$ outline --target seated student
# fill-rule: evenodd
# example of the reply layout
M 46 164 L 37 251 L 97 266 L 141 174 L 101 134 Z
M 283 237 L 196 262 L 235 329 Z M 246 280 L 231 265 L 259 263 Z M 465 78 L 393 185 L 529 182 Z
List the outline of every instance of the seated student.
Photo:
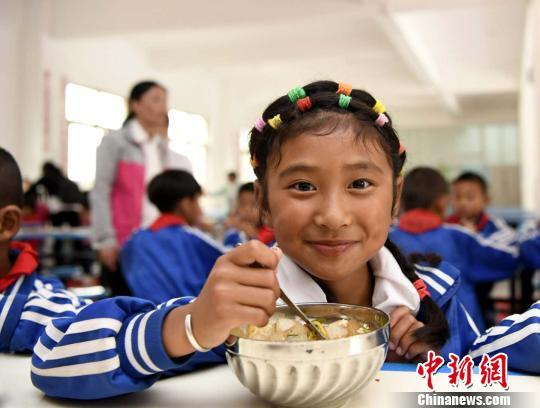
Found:
M 511 369 L 540 374 L 540 358 L 537 357 L 540 350 L 540 301 L 536 301 L 525 313 L 508 316 L 497 325 L 489 329 L 475 341 L 469 353 L 478 364 L 484 354 L 488 354 L 493 356 L 499 353 L 505 353 L 508 357 L 508 367 Z
M 255 195 L 254 182 L 248 182 L 239 187 L 236 206 L 234 211 L 227 221 L 227 229 L 224 235 L 224 245 L 228 247 L 234 247 L 251 239 L 256 239 L 268 245 L 272 245 L 275 241 L 272 230 L 265 225 L 261 223 L 260 214 Z
M 447 218 L 447 222 L 453 224 L 458 224 L 491 240 L 507 244 L 516 243 L 517 237 L 517 233 L 502 220 L 497 218 L 488 216 L 486 209 L 490 201 L 488 194 L 488 186 L 485 180 L 481 175 L 471 172 L 464 172 L 453 181 L 452 186 L 452 207 L 454 212 L 451 216 Z M 495 313 L 493 303 L 490 298 L 490 293 L 493 286 L 493 282 L 478 282 L 475 287 L 476 294 L 485 319 L 489 326 L 494 325 L 494 317 Z
M 174 297 L 189 295 L 194 296 L 199 293 L 217 259 L 225 253 L 225 248 L 201 231 L 193 227 L 203 214 L 198 201 L 203 190 L 191 174 L 182 170 L 166 170 L 152 179 L 147 188 L 149 200 L 159 209 L 161 214 L 149 228 L 137 231 L 126 243 L 121 252 L 121 269 L 132 295 L 160 303 Z
M 459 290 L 459 297 L 482 332 L 485 326 L 474 288 L 475 283 L 505 279 L 512 275 L 518 264 L 518 252 L 516 247 L 492 241 L 457 225 L 444 224 L 443 219 L 448 202 L 449 189 L 446 180 L 435 169 L 420 167 L 410 171 L 404 179 L 402 198 L 402 214 L 396 227 L 390 234 L 391 239 L 407 254 L 416 253 L 436 253 L 444 260 L 457 267 L 462 275 L 462 284 Z
M 464 172 L 452 182 L 452 197 L 451 202 L 454 213 L 447 218 L 446 222 L 452 224 L 459 224 L 487 238 L 498 241 L 503 241 L 507 243 L 511 243 L 517 238 L 516 231 L 509 226 L 504 220 L 487 215 L 486 209 L 490 201 L 487 182 L 481 175 L 471 172 Z
M 536 220 L 532 220 L 526 223 L 520 233 L 519 242 L 520 240 L 520 258 L 522 263 L 526 268 L 535 269 L 540 269 L 540 226 Z
M 5 149 L 0 150 L 0 352 L 34 352 L 31 365 L 31 377 L 34 385 L 50 396 L 81 399 L 98 399 L 143 390 L 151 386 L 162 374 L 192 370 L 202 364 L 224 362 L 223 348 L 209 349 L 224 343 L 233 328 L 246 324 L 264 325 L 273 313 L 279 290 L 275 272 L 280 255 L 258 242 L 248 243 L 221 257 L 217 262 L 204 288 L 196 300 L 190 297 L 172 299 L 158 306 L 149 301 L 131 297 L 116 297 L 92 303 L 78 298 L 64 288 L 59 280 L 43 278 L 36 273 L 38 263 L 36 253 L 27 245 L 11 241 L 20 227 L 23 198 L 20 171 L 13 157 Z M 257 262 L 266 268 L 248 269 L 253 262 Z

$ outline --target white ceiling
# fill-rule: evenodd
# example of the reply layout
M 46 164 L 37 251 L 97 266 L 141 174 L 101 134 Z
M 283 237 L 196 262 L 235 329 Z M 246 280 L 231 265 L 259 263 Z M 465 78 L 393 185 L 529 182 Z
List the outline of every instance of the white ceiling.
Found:
M 208 1 L 162 0 L 150 2 L 146 0 L 51 0 L 49 33 L 57 40 L 73 43 L 81 42 L 126 41 L 142 53 L 151 67 L 170 79 L 186 72 L 202 73 L 244 85 L 241 93 L 245 101 L 262 105 L 291 86 L 319 78 L 341 79 L 360 87 L 365 87 L 384 98 L 387 105 L 399 112 L 434 110 L 450 116 L 464 115 L 471 107 L 507 107 L 514 110 L 519 84 L 523 29 L 527 0 L 283 0 L 261 1 L 246 0 Z

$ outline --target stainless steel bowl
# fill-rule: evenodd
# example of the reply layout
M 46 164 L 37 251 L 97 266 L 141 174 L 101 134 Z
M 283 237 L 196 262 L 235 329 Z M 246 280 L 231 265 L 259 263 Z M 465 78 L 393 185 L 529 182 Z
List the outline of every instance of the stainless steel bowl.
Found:
M 338 407 L 344 405 L 352 395 L 372 380 L 381 367 L 386 357 L 389 335 L 389 315 L 375 308 L 326 303 L 305 303 L 298 306 L 310 317 L 320 317 L 331 318 L 348 316 L 354 317 L 376 329 L 370 332 L 341 339 L 294 342 L 267 341 L 238 338 L 227 346 L 227 363 L 243 385 L 256 395 L 278 406 L 295 407 Z M 287 306 L 280 306 L 277 311 L 287 313 Z

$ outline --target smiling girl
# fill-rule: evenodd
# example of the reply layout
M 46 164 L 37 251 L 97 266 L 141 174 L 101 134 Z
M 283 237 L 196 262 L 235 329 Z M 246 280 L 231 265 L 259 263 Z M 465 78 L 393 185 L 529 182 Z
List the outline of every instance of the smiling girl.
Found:
M 273 228 L 277 242 L 284 254 L 278 268 L 278 279 L 282 288 L 295 302 L 316 302 L 325 301 L 378 307 L 391 315 L 390 359 L 420 360 L 431 350 L 440 351 L 446 341 L 445 351 L 465 353 L 475 337 L 474 328 L 470 327 L 465 311 L 450 299 L 457 286 L 459 273 L 449 265 L 441 264 L 438 270 L 431 265 L 411 266 L 388 239 L 389 227 L 397 211 L 402 183 L 401 173 L 406 159 L 406 153 L 382 104 L 365 91 L 353 89 L 348 85 L 329 81 L 319 81 L 292 90 L 269 105 L 252 129 L 250 147 L 253 168 L 257 177 L 256 188 L 264 220 Z M 449 328 L 441 307 L 449 320 L 453 339 L 448 343 Z

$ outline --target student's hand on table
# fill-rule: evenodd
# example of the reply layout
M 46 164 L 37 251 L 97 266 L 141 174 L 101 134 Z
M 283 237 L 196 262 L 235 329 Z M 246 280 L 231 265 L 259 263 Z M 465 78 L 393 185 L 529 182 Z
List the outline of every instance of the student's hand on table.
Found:
M 398 362 L 425 361 L 428 351 L 432 349 L 430 345 L 415 338 L 414 332 L 425 325 L 422 322 L 418 321 L 407 307 L 401 306 L 391 311 L 390 316 L 391 333 L 390 335 L 388 356 L 386 361 L 393 362 Z
M 118 248 L 114 246 L 115 247 L 110 247 L 102 248 L 98 250 L 98 258 L 101 263 L 111 271 L 115 272 L 117 270 L 118 262 L 119 252 Z
M 205 285 L 197 299 L 193 304 L 193 331 L 196 338 L 203 347 L 214 347 L 224 342 L 229 336 L 231 330 L 244 324 L 253 324 L 257 326 L 264 326 L 275 311 L 275 305 L 280 293 L 276 272 L 279 261 L 279 256 L 275 251 L 256 241 L 251 241 L 238 247 L 219 258 L 216 262 Z M 253 267 L 254 263 L 259 263 L 263 267 Z

